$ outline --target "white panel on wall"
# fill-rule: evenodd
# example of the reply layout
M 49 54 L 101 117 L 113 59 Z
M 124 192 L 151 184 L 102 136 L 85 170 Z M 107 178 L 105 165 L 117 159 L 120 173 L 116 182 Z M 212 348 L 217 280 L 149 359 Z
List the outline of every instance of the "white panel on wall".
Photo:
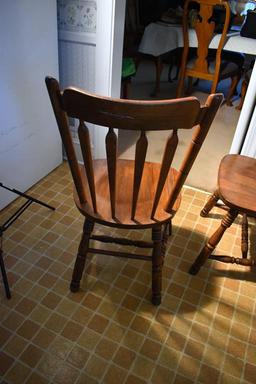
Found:
M 66 41 L 59 41 L 59 52 L 60 74 L 60 83 L 63 88 L 70 85 L 85 89 L 93 93 L 95 89 L 95 76 L 94 72 L 95 64 L 95 48 L 94 46 Z M 74 138 L 75 148 L 77 143 L 77 130 L 78 124 L 77 122 L 73 128 L 72 134 Z M 90 135 L 92 143 L 94 143 L 94 131 L 93 126 L 88 124 L 88 127 L 90 131 Z M 82 160 L 80 152 L 76 152 L 80 161 Z
M 10 187 L 25 191 L 59 164 L 62 160 L 62 151 L 60 138 L 44 81 L 46 75 L 58 76 L 57 12 L 55 0 L 11 0 L 1 0 L 0 25 L 0 48 L 1 52 L 0 69 L 0 95 L 1 103 L 0 126 L 0 181 Z M 18 196 L 0 189 L 0 209 Z
M 73 85 L 80 87 L 93 92 L 114 97 L 119 97 L 120 93 L 121 75 L 123 40 L 123 36 L 126 0 L 100 0 L 96 1 L 88 0 L 58 0 L 58 13 L 60 57 L 60 81 L 62 86 Z M 93 134 L 92 140 L 95 148 L 94 155 L 97 157 L 105 157 L 104 137 L 102 128 L 90 127 Z
M 85 44 L 77 42 L 64 41 L 60 40 L 59 43 L 59 53 L 60 75 L 60 80 L 63 87 L 71 85 L 87 89 L 89 91 L 93 92 L 95 88 L 95 75 L 94 71 L 95 65 L 95 46 Z
M 95 57 L 96 35 L 96 18 L 97 6 L 96 1 L 90 0 L 58 0 L 58 22 L 59 44 L 59 59 L 60 83 L 62 88 L 72 85 L 84 89 L 91 92 L 95 92 Z M 77 145 L 77 123 L 72 129 L 73 141 Z M 94 144 L 94 130 L 93 125 L 88 125 L 89 127 L 92 144 Z M 82 160 L 81 154 L 77 151 L 78 159 Z

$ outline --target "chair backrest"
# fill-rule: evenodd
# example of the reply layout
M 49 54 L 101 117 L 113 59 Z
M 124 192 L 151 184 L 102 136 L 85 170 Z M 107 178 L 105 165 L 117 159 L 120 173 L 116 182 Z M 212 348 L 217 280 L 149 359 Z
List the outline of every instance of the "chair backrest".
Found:
M 80 203 L 84 204 L 88 201 L 85 190 L 85 186 L 74 148 L 69 126 L 69 117 L 79 119 L 78 133 L 93 209 L 97 214 L 97 194 L 95 190 L 93 163 L 89 131 L 85 123 L 91 123 L 109 128 L 106 137 L 106 153 L 108 173 L 110 202 L 112 218 L 115 218 L 117 153 L 117 136 L 114 129 L 139 131 L 140 133 L 135 150 L 133 188 L 131 207 L 131 219 L 134 220 L 148 145 L 147 131 L 155 131 L 170 130 L 171 133 L 167 140 L 162 159 L 160 171 L 150 218 L 154 217 L 178 144 L 178 129 L 190 129 L 195 126 L 193 137 L 181 166 L 175 183 L 166 207 L 166 212 L 170 212 L 206 136 L 223 97 L 221 94 L 210 95 L 205 105 L 201 107 L 197 98 L 191 97 L 180 99 L 151 101 L 125 100 L 94 95 L 77 88 L 67 88 L 61 93 L 57 80 L 47 77 L 46 83 L 53 108 L 68 160 Z
M 217 79 L 219 77 L 221 61 L 221 53 L 226 40 L 226 37 L 230 22 L 230 8 L 228 2 L 224 0 L 187 0 L 184 7 L 183 22 L 184 48 L 182 60 L 182 65 L 186 66 L 189 48 L 189 7 L 191 3 L 197 4 L 199 8 L 196 20 L 194 24 L 194 28 L 196 33 L 198 42 L 197 57 L 192 68 L 186 69 L 187 76 L 203 78 L 209 80 Z M 214 19 L 214 7 L 224 11 L 225 19 L 222 31 L 216 52 L 215 61 L 215 69 L 214 73 L 209 71 L 208 59 L 208 54 L 209 46 L 213 37 L 216 26 Z

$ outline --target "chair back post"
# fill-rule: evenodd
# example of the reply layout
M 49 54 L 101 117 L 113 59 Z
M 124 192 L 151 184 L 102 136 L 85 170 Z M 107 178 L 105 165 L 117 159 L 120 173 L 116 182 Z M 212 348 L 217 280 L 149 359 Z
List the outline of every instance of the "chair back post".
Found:
M 65 112 L 63 108 L 62 101 L 61 91 L 60 90 L 58 81 L 55 79 L 50 77 L 46 77 L 45 81 L 57 123 L 62 140 L 66 153 L 72 175 L 76 188 L 81 204 L 85 204 L 87 200 L 85 192 L 85 186 L 82 180 L 81 175 L 81 170 L 80 170 L 72 139 L 69 127 L 67 114 Z
M 219 79 L 220 73 L 221 60 L 222 50 L 223 48 L 227 38 L 227 34 L 230 22 L 231 13 L 229 3 L 226 1 L 220 1 L 221 5 L 225 8 L 225 22 L 223 28 L 223 29 L 216 53 L 216 57 L 215 70 L 213 82 L 211 90 L 213 94 L 216 90 Z
M 209 95 L 206 102 L 205 106 L 201 107 L 201 109 L 198 118 L 198 124 L 192 140 L 187 150 L 186 154 L 179 170 L 178 177 L 175 182 L 173 189 L 170 195 L 169 200 L 166 207 L 167 212 L 171 213 L 175 202 L 181 190 L 198 154 L 201 147 L 209 130 L 217 111 L 223 100 L 223 94 L 216 94 L 214 95 Z

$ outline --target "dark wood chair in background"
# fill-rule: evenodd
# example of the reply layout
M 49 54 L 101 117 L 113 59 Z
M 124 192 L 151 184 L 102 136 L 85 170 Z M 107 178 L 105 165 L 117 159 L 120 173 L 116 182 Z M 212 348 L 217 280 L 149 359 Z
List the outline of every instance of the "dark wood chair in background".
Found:
M 67 156 L 75 186 L 74 197 L 77 208 L 85 218 L 82 238 L 79 247 L 70 288 L 74 293 L 78 290 L 83 272 L 87 253 L 101 254 L 150 260 L 152 264 L 152 303 L 158 305 L 161 301 L 161 274 L 169 226 L 180 204 L 180 192 L 189 171 L 197 155 L 222 100 L 222 94 L 210 95 L 205 106 L 200 107 L 199 101 L 194 97 L 177 100 L 151 101 L 143 101 L 116 99 L 90 94 L 76 88 L 68 88 L 61 92 L 57 80 L 47 77 L 46 82 L 55 115 Z M 122 229 L 152 229 L 152 242 L 136 241 L 108 236 L 92 235 L 94 223 Z M 163 155 L 162 163 L 153 163 L 145 161 L 148 146 L 147 131 L 161 131 L 169 129 L 170 133 Z M 141 134 L 136 144 L 134 160 L 124 160 L 117 157 L 117 137 L 114 128 L 137 131 Z M 92 160 L 89 131 L 86 122 L 108 127 L 108 132 L 106 136 L 106 159 Z M 170 167 L 178 145 L 178 129 L 189 129 L 193 128 L 192 140 L 185 157 L 178 171 Z M 91 248 L 89 244 L 90 239 L 103 242 L 147 248 L 152 250 L 152 256 L 132 253 Z M 68 124 L 68 116 L 79 120 L 78 134 L 84 161 L 84 167 L 78 164 Z
M 210 198 L 201 212 L 201 216 L 206 217 L 211 209 L 218 204 L 220 198 L 224 204 L 224 208 L 228 211 L 224 218 L 223 218 L 219 227 L 210 238 L 193 264 L 190 269 L 190 274 L 197 274 L 208 258 L 221 261 L 227 263 L 234 263 L 246 266 L 254 266 L 255 260 L 247 258 L 248 250 L 248 225 L 247 216 L 252 217 L 256 217 L 256 203 L 255 199 L 256 189 L 256 159 L 240 155 L 227 155 L 222 160 L 220 164 L 218 176 L 218 188 Z M 239 214 L 243 215 L 242 228 L 242 238 L 241 243 L 242 253 L 242 257 L 238 258 L 226 256 L 211 255 L 218 244 L 227 228 L 231 226 L 234 221 Z
M 251 68 L 250 68 L 244 72 L 244 75 L 241 87 L 241 99 L 239 104 L 236 108 L 237 110 L 241 110 L 243 106 L 246 94 L 250 79 L 252 71 L 252 65 Z
M 227 33 L 230 23 L 230 8 L 227 1 L 219 0 L 187 0 L 185 4 L 183 18 L 183 24 L 184 46 L 177 92 L 177 97 L 181 97 L 184 92 L 184 87 L 185 77 L 189 78 L 188 94 L 191 91 L 193 78 L 207 80 L 212 82 L 210 93 L 215 93 L 219 82 L 224 79 L 231 78 L 232 81 L 226 99 L 228 105 L 232 105 L 230 99 L 241 77 L 243 62 L 243 56 L 238 53 L 226 52 L 222 50 L 226 40 Z M 189 7 L 191 3 L 198 5 L 199 9 L 197 19 L 194 26 L 198 42 L 197 57 L 190 60 L 188 56 L 189 48 Z M 209 49 L 210 43 L 214 35 L 216 26 L 213 15 L 215 6 L 222 7 L 225 12 L 225 19 L 217 50 Z
M 160 92 L 161 76 L 164 68 L 164 64 L 168 64 L 168 82 L 172 83 L 174 81 L 178 80 L 181 63 L 183 48 L 179 47 L 171 51 L 159 56 L 155 56 L 143 54 L 140 54 L 140 57 L 147 57 L 154 61 L 155 69 L 155 82 L 153 90 L 149 96 L 156 98 Z M 188 57 L 192 58 L 196 56 L 196 48 L 189 48 Z M 173 71 L 175 72 L 173 77 Z

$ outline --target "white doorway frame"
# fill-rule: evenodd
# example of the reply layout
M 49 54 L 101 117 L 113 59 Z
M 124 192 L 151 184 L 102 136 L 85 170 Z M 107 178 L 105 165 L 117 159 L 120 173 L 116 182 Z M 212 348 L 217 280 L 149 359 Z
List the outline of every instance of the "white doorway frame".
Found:
M 122 60 L 125 14 L 126 0 L 97 0 L 97 21 L 96 38 L 95 83 L 95 93 L 106 96 L 115 97 L 120 97 Z M 94 133 L 94 156 L 97 158 L 105 157 L 105 134 L 104 129 L 95 126 Z
M 122 60 L 125 14 L 126 0 L 97 0 L 97 17 L 95 67 L 95 93 L 106 96 L 115 97 L 120 97 Z M 255 93 L 254 86 L 256 79 L 256 65 L 255 63 L 244 104 L 230 150 L 230 153 L 239 153 L 242 148 L 248 126 L 248 122 L 252 113 L 252 106 L 255 102 Z M 105 157 L 105 130 L 101 127 L 94 126 L 94 157 L 99 158 Z M 253 129 L 253 135 L 251 133 L 250 138 L 254 135 L 256 129 Z M 256 138 L 253 137 L 253 144 L 254 145 Z M 251 152 L 247 150 L 245 152 Z
M 255 86 L 256 82 L 256 59 L 255 61 L 250 80 L 244 102 L 240 115 L 239 119 L 233 140 L 230 151 L 230 153 L 235 154 L 240 153 L 244 155 L 255 157 L 256 134 L 255 119 L 255 115 L 253 116 L 253 112 L 255 108 L 256 98 Z

